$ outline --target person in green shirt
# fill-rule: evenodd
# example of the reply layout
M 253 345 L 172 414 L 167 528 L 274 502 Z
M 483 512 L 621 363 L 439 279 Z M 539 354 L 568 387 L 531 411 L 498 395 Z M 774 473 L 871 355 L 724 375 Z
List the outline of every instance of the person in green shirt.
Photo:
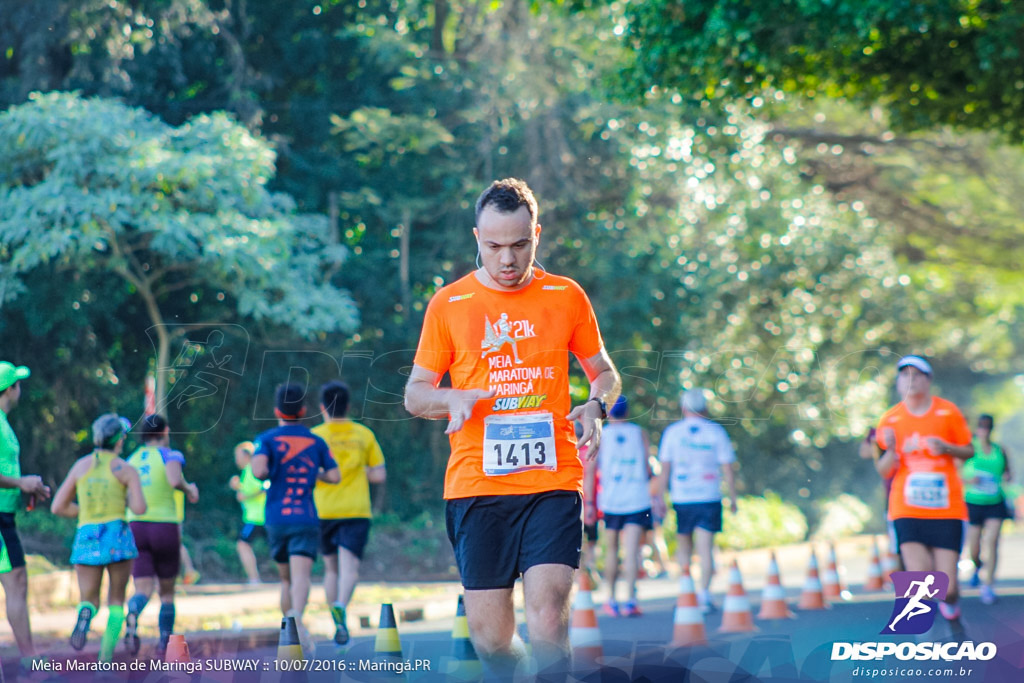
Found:
M 6 361 L 0 361 L 0 536 L 3 542 L 4 551 L 10 563 L 10 571 L 0 574 L 0 582 L 5 592 L 7 617 L 22 657 L 31 657 L 35 655 L 27 603 L 28 583 L 25 556 L 16 528 L 15 512 L 20 502 L 21 492 L 33 496 L 37 500 L 44 500 L 50 497 L 50 490 L 38 475 L 22 475 L 20 463 L 20 444 L 8 421 L 8 415 L 18 405 L 21 395 L 21 381 L 30 376 L 30 370 L 24 366 L 16 366 Z
M 229 484 L 242 508 L 242 526 L 236 544 L 237 552 L 250 585 L 257 585 L 261 583 L 259 575 L 257 561 L 252 543 L 257 536 L 261 536 L 266 540 L 265 519 L 266 489 L 269 483 L 258 479 L 252 474 L 251 461 L 254 451 L 254 443 L 245 440 L 236 445 L 234 451 L 235 462 L 241 473 L 232 477 Z
M 990 414 L 979 415 L 973 445 L 975 454 L 965 462 L 961 474 L 965 488 L 964 495 L 968 510 L 969 523 L 967 540 L 971 558 L 975 566 L 975 571 L 969 583 L 971 587 L 980 587 L 980 598 L 983 604 L 990 605 L 997 601 L 993 586 L 998 556 L 998 547 L 1003 520 L 1010 517 L 1001 483 L 1012 481 L 1008 455 L 1003 447 L 991 441 L 994 419 Z M 983 562 L 981 557 L 983 543 L 987 562 Z

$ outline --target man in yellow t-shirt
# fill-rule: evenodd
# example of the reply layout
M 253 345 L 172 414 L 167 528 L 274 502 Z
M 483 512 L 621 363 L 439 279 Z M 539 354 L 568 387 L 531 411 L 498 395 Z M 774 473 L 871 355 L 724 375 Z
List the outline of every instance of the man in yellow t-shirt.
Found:
M 369 483 L 380 484 L 386 480 L 385 462 L 379 444 L 370 429 L 347 418 L 350 392 L 346 384 L 334 380 L 321 387 L 320 407 L 325 422 L 311 430 L 326 441 L 340 472 L 341 480 L 336 485 L 318 481 L 314 491 L 314 498 L 320 521 L 322 551 L 325 563 L 324 589 L 336 629 L 335 642 L 341 646 L 349 641 L 345 612 L 357 583 L 360 564 L 368 537 L 372 514 L 371 509 Z

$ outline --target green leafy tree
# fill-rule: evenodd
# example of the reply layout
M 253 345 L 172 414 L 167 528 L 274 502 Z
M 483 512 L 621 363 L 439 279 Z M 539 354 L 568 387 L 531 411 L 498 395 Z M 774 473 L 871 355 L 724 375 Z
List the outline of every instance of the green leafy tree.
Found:
M 289 197 L 268 192 L 266 186 L 274 172 L 274 154 L 268 144 L 222 114 L 199 116 L 175 129 L 144 111 L 107 99 L 83 99 L 73 94 L 43 94 L 0 115 L 0 264 L 0 305 L 24 293 L 23 274 L 53 262 L 70 271 L 99 271 L 124 279 L 143 303 L 157 340 L 157 406 L 167 394 L 167 371 L 173 338 L 183 332 L 171 330 L 163 310 L 168 301 L 201 287 L 218 291 L 242 317 L 289 327 L 302 336 L 354 329 L 359 316 L 349 296 L 329 282 L 326 275 L 345 258 L 346 248 L 330 242 L 324 218 L 297 214 Z
M 1024 139 L 1024 62 L 1021 58 L 1021 33 L 1024 28 L 1024 7 L 1004 0 L 933 0 L 922 2 L 894 2 L 890 0 L 797 0 L 764 4 L 747 0 L 656 0 L 626 3 L 619 30 L 636 57 L 621 80 L 624 89 L 637 96 L 653 87 L 675 89 L 700 101 L 719 102 L 770 95 L 777 90 L 811 96 L 847 96 L 865 102 L 881 102 L 890 112 L 898 129 L 922 129 L 944 124 L 999 131 L 1016 140 Z

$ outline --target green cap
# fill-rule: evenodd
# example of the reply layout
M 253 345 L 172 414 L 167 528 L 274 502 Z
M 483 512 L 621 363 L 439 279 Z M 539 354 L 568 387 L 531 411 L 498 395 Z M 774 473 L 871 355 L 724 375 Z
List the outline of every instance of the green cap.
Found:
M 0 391 L 3 391 L 12 386 L 18 381 L 26 378 L 30 376 L 30 370 L 24 366 L 16 366 L 9 362 L 5 361 L 0 361 Z

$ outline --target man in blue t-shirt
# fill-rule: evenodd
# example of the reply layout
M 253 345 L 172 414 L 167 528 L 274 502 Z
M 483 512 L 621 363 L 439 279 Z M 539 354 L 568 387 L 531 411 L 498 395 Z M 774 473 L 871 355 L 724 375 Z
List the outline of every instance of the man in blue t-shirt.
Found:
M 340 482 L 340 473 L 325 441 L 299 422 L 305 416 L 304 389 L 299 385 L 285 384 L 277 388 L 275 398 L 275 414 L 278 419 L 278 426 L 259 435 L 255 440 L 255 449 L 251 464 L 254 477 L 269 481 L 266 497 L 266 529 L 273 559 L 277 562 L 281 581 L 281 608 L 285 616 L 294 616 L 304 650 L 311 650 L 311 640 L 302 622 L 310 588 L 312 567 L 317 555 L 319 544 L 319 520 L 312 493 L 317 479 L 331 483 Z

